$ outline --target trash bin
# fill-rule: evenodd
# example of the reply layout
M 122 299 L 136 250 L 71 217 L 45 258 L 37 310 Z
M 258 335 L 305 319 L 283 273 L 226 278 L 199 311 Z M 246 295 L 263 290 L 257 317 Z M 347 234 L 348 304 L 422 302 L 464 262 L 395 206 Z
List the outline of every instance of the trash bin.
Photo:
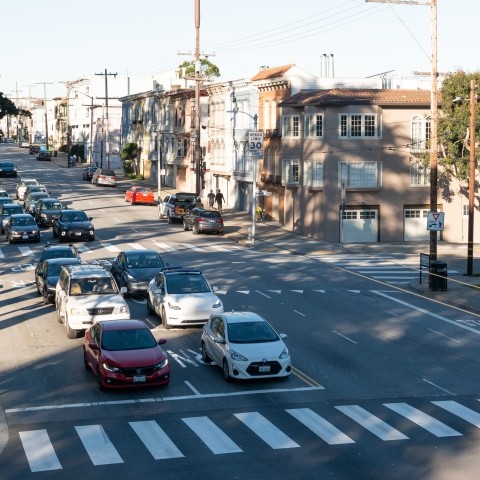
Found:
M 440 261 L 432 261 L 430 264 L 430 271 L 431 275 L 429 276 L 430 280 L 430 289 L 436 291 L 441 291 L 439 290 L 446 291 L 447 289 L 447 263 Z

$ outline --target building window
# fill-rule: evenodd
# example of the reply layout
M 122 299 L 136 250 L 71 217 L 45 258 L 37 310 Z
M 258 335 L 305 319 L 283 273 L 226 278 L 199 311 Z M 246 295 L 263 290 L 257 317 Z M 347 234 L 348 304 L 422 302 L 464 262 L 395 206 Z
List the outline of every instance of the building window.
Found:
M 179 138 L 177 138 L 177 157 L 182 157 L 182 140 Z
M 289 185 L 298 185 L 300 178 L 300 160 L 291 160 L 289 161 L 284 161 L 284 172 L 283 183 Z
M 419 153 L 428 151 L 430 146 L 431 132 L 431 123 L 429 118 L 423 118 L 419 116 L 415 116 L 412 120 L 411 127 L 411 151 Z
M 323 138 L 323 115 L 319 114 L 313 115 L 305 115 L 304 132 L 305 138 Z
M 342 138 L 380 138 L 380 133 L 377 123 L 377 116 L 374 114 L 341 114 L 339 120 L 339 136 Z
M 410 164 L 410 186 L 428 186 L 430 183 L 430 169 L 423 166 L 417 162 Z
M 300 137 L 300 115 L 286 115 L 282 117 L 282 136 L 286 138 L 296 138 Z
M 347 188 L 379 188 L 382 184 L 382 162 L 339 162 L 339 189 L 343 182 Z
M 314 161 L 308 161 L 304 163 L 305 169 L 305 177 L 304 181 L 306 186 L 312 188 L 319 188 L 323 187 L 323 181 L 324 183 L 323 174 L 323 162 L 319 161 L 318 162 Z

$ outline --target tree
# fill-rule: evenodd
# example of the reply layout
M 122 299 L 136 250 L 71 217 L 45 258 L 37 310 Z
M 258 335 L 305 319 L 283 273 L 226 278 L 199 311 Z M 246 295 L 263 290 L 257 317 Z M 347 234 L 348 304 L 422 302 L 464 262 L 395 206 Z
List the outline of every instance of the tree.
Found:
M 200 58 L 200 72 L 202 79 L 208 81 L 212 81 L 220 76 L 220 72 L 217 66 L 212 63 L 206 58 Z M 184 61 L 179 67 L 181 73 L 180 76 L 182 78 L 195 78 L 195 61 Z
M 135 174 L 136 175 L 138 174 L 137 169 L 137 165 L 136 160 L 138 156 L 139 152 L 139 148 L 137 143 L 126 143 L 120 154 L 122 161 L 124 173 L 127 175 Z
M 467 180 L 469 176 L 470 146 L 472 136 L 470 130 L 471 106 L 469 101 L 470 95 L 470 81 L 475 79 L 475 84 L 480 88 L 480 72 L 468 74 L 462 71 L 458 71 L 447 76 L 444 80 L 441 88 L 442 114 L 439 118 L 438 125 L 439 155 L 439 165 L 443 168 L 439 169 L 439 180 L 447 185 L 453 177 L 461 181 Z M 477 140 L 474 145 L 478 144 L 480 129 L 479 106 L 477 101 L 475 105 L 476 113 L 476 122 L 474 136 Z M 477 158 L 478 152 L 477 148 L 475 152 Z
M 0 92 L 0 119 L 1 119 L 8 115 L 13 116 L 24 116 L 31 117 L 31 112 L 27 110 L 19 109 L 16 106 L 9 98 L 3 96 L 3 92 Z

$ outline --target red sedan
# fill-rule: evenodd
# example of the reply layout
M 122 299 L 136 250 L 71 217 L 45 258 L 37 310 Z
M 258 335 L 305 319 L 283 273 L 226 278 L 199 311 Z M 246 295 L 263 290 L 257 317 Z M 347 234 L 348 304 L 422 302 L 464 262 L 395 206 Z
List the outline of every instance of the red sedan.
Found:
M 138 186 L 134 186 L 127 190 L 125 194 L 125 202 L 131 202 L 132 205 L 140 203 L 146 204 L 153 205 L 155 204 L 154 195 L 151 189 L 147 187 Z
M 157 341 L 145 323 L 139 320 L 111 320 L 97 322 L 85 332 L 83 347 L 84 361 L 85 367 L 92 369 L 96 376 L 99 388 L 120 388 L 144 386 L 157 386 L 169 384 L 170 379 L 170 367 L 167 353 L 159 346 L 167 342 L 164 338 Z

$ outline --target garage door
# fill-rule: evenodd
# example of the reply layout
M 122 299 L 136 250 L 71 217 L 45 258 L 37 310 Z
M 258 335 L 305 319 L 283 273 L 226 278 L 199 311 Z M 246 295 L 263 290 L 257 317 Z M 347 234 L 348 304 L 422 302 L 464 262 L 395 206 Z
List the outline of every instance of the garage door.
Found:
M 427 229 L 427 225 L 428 209 L 404 209 L 404 241 L 426 241 L 430 239 L 430 234 Z
M 348 210 L 344 211 L 343 226 L 343 242 L 348 243 L 355 243 L 378 242 L 378 210 L 374 209 Z

